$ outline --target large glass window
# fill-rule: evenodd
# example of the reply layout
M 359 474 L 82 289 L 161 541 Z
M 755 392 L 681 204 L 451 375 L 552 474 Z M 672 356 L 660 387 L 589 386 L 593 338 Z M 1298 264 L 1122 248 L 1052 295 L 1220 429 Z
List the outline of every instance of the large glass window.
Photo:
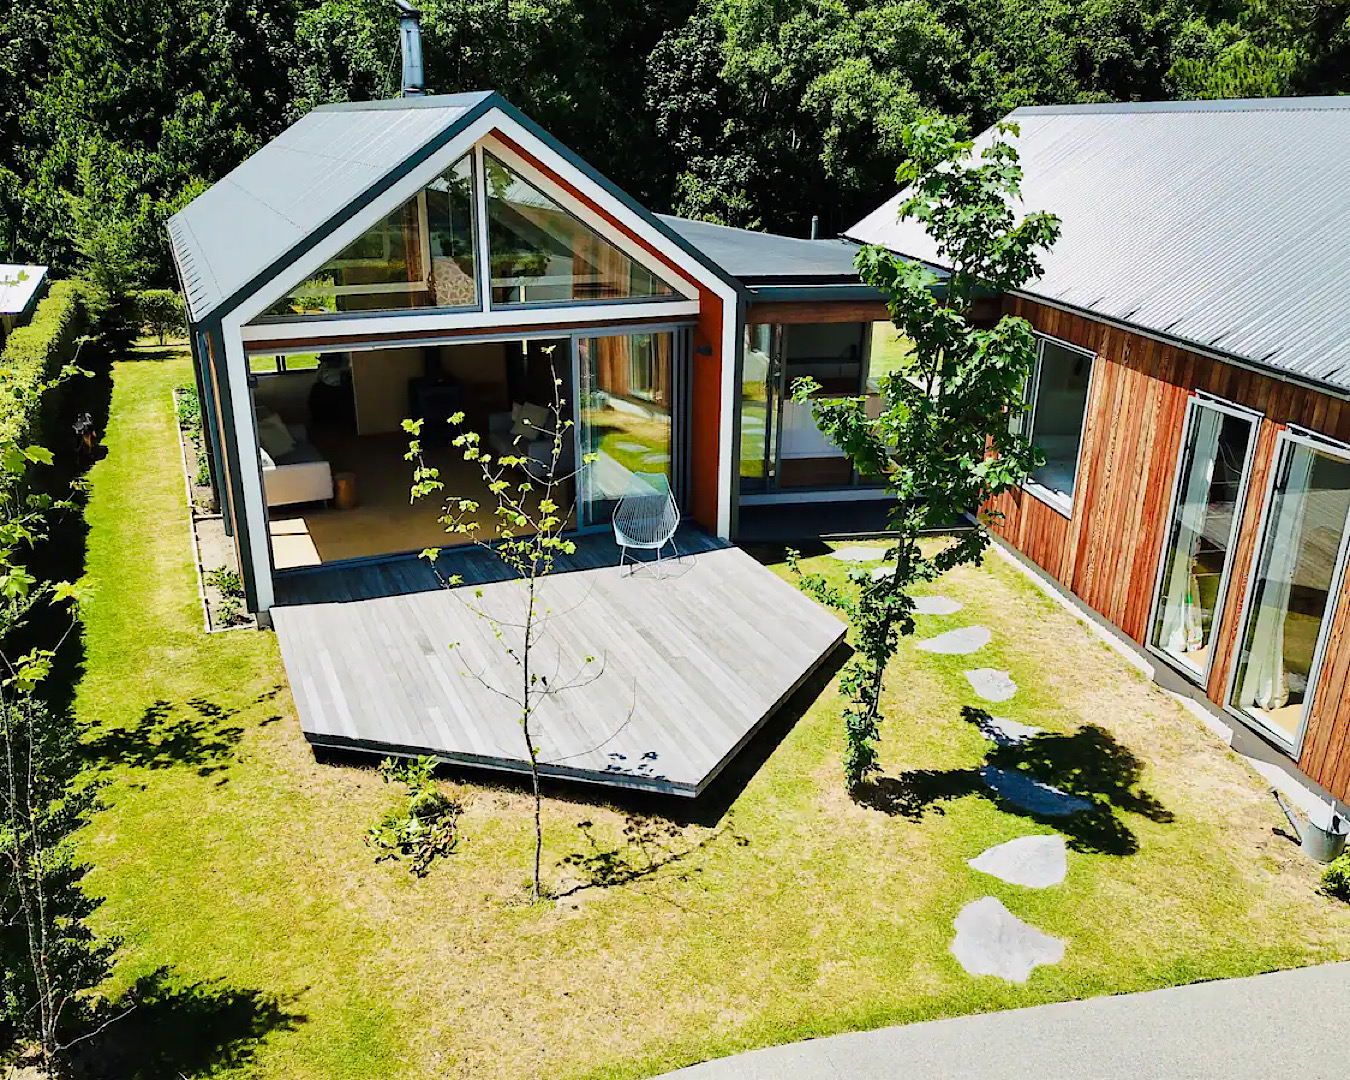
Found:
M 645 299 L 676 296 L 676 292 L 656 275 L 633 260 L 497 158 L 485 153 L 489 250 L 491 262 L 491 296 L 493 305 L 608 299 Z
M 775 417 L 772 356 L 775 345 L 775 327 L 769 324 L 747 324 L 744 332 L 742 369 L 740 467 L 742 492 L 759 492 L 765 490 L 774 465 L 773 454 L 775 443 L 772 432 Z
M 358 311 L 383 311 L 422 307 L 471 307 L 478 304 L 475 264 L 476 248 L 471 160 L 467 155 L 415 196 L 387 216 L 304 281 L 293 288 L 265 313 L 274 316 L 314 315 Z
M 1339 593 L 1340 564 L 1350 506 L 1350 457 L 1284 434 L 1277 445 L 1274 479 L 1240 639 L 1241 646 L 1235 671 L 1231 704 L 1295 750 L 1301 738 L 1306 711 L 1314 694 L 1320 645 Z
M 1094 356 L 1090 353 L 1043 337 L 1039 341 L 1036 370 L 1030 383 L 1029 439 L 1045 456 L 1045 463 L 1034 470 L 1031 479 L 1059 499 L 1065 508 L 1072 502 Z M 1020 427 L 1025 417 L 1014 417 L 1014 430 Z
M 607 521 L 619 499 L 636 484 L 658 476 L 670 488 L 674 450 L 671 399 L 674 334 L 654 333 L 579 339 L 580 384 L 579 437 L 583 456 L 596 455 L 595 461 L 583 466 L 581 499 L 585 524 Z M 635 367 L 642 371 L 643 385 L 635 386 L 633 380 Z
M 1151 644 L 1201 681 L 1208 672 L 1214 632 L 1218 629 L 1236 532 L 1241 514 L 1241 502 L 1257 425 L 1255 418 L 1195 399 L 1190 405 L 1182 450 L 1150 639 Z

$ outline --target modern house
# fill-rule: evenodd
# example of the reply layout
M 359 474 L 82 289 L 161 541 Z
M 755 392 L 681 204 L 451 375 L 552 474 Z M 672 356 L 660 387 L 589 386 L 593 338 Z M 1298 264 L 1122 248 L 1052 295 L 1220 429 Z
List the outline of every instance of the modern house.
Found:
M 1027 318 L 1040 339 L 1037 369 L 1027 389 L 1029 434 L 1047 459 L 1024 489 L 996 501 L 998 535 L 1086 606 L 1150 652 L 1204 698 L 1296 762 L 1302 773 L 1342 800 L 1350 799 L 1350 594 L 1345 583 L 1350 540 L 1350 318 L 1341 299 L 1350 277 L 1350 98 L 1027 107 L 1007 118 L 1019 125 L 1024 208 L 1059 214 L 1064 228 L 1037 281 L 1003 299 L 1003 310 Z M 848 236 L 942 268 L 943 260 L 922 228 L 896 217 L 897 196 L 848 231 Z
M 653 215 L 493 92 L 323 106 L 304 117 L 170 219 L 169 237 L 186 304 L 214 483 L 251 609 L 276 627 L 306 733 L 316 744 L 388 752 L 433 752 L 451 760 L 513 769 L 522 763 L 469 721 L 494 711 L 439 654 L 473 633 L 424 596 L 434 584 L 414 556 L 423 548 L 461 542 L 464 577 L 485 573 L 467 544 L 492 534 L 448 537 L 431 503 L 410 503 L 404 417 L 423 418 L 426 451 L 452 495 L 491 502 L 481 472 L 450 444 L 455 413 L 497 454 L 513 449 L 543 466 L 556 385 L 569 429 L 562 465 L 576 474 L 560 502 L 573 507 L 568 524 L 583 546 L 576 564 L 598 572 L 614 506 L 639 475 L 663 475 L 689 526 L 677 542 L 703 552 L 695 571 L 658 582 L 638 576 L 594 590 L 607 614 L 576 637 L 614 637 L 612 659 L 643 646 L 615 669 L 653 680 L 649 715 L 626 724 L 623 750 L 578 720 L 574 737 L 553 754 L 560 775 L 647 784 L 615 761 L 678 761 L 654 786 L 694 795 L 842 637 L 843 626 L 730 544 L 744 511 L 813 499 L 858 505 L 880 494 L 816 429 L 808 408 L 786 400 L 791 379 L 811 373 L 829 394 L 859 394 L 899 353 L 879 294 L 857 282 L 851 242 L 776 237 Z M 682 718 L 693 713 L 721 725 L 693 750 Z M 613 712 L 621 693 L 593 706 Z

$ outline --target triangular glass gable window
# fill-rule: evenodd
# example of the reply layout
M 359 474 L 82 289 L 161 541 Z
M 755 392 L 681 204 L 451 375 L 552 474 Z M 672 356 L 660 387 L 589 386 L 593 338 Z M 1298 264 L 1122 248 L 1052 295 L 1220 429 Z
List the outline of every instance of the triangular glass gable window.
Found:
M 638 300 L 679 297 L 672 287 L 646 267 L 642 266 L 494 156 L 485 152 L 488 234 L 491 271 L 491 300 L 494 307 L 519 304 L 620 299 Z
M 475 268 L 477 248 L 471 156 L 466 156 L 298 285 L 267 310 L 266 315 L 290 317 L 358 311 L 391 311 L 429 307 L 458 308 L 480 306 Z

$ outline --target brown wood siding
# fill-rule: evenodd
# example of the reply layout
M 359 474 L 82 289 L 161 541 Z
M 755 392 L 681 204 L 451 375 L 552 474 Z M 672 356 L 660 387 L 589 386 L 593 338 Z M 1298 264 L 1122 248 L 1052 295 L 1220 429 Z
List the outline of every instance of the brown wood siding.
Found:
M 1263 414 L 1208 686 L 1207 697 L 1222 706 L 1236 651 L 1247 581 L 1259 533 L 1261 513 L 1279 431 L 1290 423 L 1350 442 L 1350 403 L 1081 316 L 1022 299 L 1008 298 L 1004 311 L 1027 319 L 1036 330 L 1096 354 L 1071 518 L 1024 491 L 1006 494 L 988 505 L 1003 518 L 991 524 L 997 533 L 1136 642 L 1145 643 L 1188 399 L 1194 390 L 1205 391 Z M 1342 799 L 1350 799 L 1350 592 L 1343 583 L 1298 766 Z
M 784 301 L 753 303 L 748 306 L 746 321 L 750 324 L 793 324 L 891 321 L 886 303 L 880 301 Z

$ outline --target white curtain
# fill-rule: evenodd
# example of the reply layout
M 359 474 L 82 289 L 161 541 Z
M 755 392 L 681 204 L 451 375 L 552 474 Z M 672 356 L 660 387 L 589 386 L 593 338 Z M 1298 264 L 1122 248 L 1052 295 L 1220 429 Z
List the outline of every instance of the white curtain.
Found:
M 1209 496 L 1217 458 L 1223 414 L 1212 408 L 1196 407 L 1193 413 L 1190 465 L 1187 476 L 1181 478 L 1185 485 L 1178 505 L 1174 544 L 1165 580 L 1159 640 L 1162 648 L 1177 655 L 1200 650 L 1205 645 L 1198 583 L 1193 572 L 1195 556 L 1202 538 L 1209 507 Z
M 1285 664 L 1285 625 L 1291 589 L 1300 554 L 1302 526 L 1315 454 L 1303 445 L 1291 444 L 1289 448 L 1290 461 L 1286 482 L 1273 503 L 1274 526 L 1267 533 L 1265 547 L 1266 560 L 1258 587 L 1256 620 L 1248 640 L 1248 654 L 1238 693 L 1238 705 L 1269 710 L 1280 708 L 1288 703 L 1290 690 Z

